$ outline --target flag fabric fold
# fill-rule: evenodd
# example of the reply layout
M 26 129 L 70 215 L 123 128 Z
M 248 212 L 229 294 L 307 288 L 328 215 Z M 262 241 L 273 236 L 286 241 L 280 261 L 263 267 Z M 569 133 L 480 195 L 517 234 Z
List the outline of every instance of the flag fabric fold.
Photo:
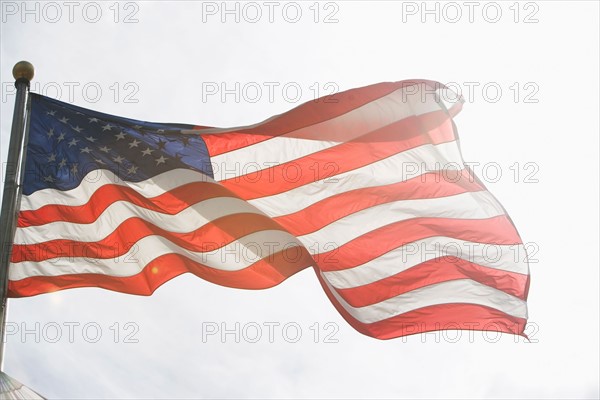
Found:
M 370 85 L 312 101 L 255 125 L 227 129 L 179 124 L 150 123 L 108 115 L 32 94 L 30 137 L 26 152 L 25 177 L 9 271 L 9 297 L 24 297 L 69 288 L 90 286 L 146 296 L 170 279 L 188 271 L 215 284 L 239 288 L 258 289 L 270 288 L 307 267 L 313 267 L 325 292 L 338 311 L 360 333 L 383 339 L 440 329 L 476 329 L 522 334 L 526 324 L 529 271 L 521 238 L 503 207 L 463 162 L 453 118 L 462 108 L 462 98 L 435 81 L 416 80 Z

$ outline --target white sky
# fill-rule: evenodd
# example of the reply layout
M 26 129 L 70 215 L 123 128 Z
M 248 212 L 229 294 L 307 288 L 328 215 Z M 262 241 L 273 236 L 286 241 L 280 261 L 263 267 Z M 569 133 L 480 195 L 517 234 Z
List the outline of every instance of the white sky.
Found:
M 276 3 L 270 23 L 268 4 L 257 2 L 263 18 L 252 24 L 257 8 L 238 3 L 240 22 L 231 14 L 221 21 L 222 2 L 147 2 L 76 4 L 70 22 L 68 4 L 31 2 L 25 15 L 21 1 L 3 1 L 0 54 L 2 161 L 6 156 L 14 100 L 11 70 L 16 61 L 27 59 L 37 67 L 32 89 L 90 109 L 143 120 L 225 126 L 254 123 L 313 98 L 316 86 L 322 94 L 330 93 L 327 83 L 341 90 L 378 82 L 422 78 L 458 83 L 468 101 L 457 119 L 464 159 L 489 166 L 484 177 L 481 166 L 474 168 L 511 215 L 532 254 L 529 306 L 532 343 L 508 335 L 498 338 L 448 332 L 384 341 L 368 338 L 351 329 L 328 302 L 311 269 L 304 271 L 275 288 L 263 291 L 245 291 L 219 287 L 188 274 L 170 281 L 149 298 L 92 289 L 75 289 L 27 299 L 11 299 L 8 320 L 13 333 L 7 337 L 4 371 L 49 398 L 242 397 L 535 398 L 548 397 L 598 398 L 599 354 L 598 166 L 599 12 L 598 2 L 477 3 L 469 23 L 469 7 L 463 2 L 439 3 L 440 22 L 434 14 L 422 15 L 422 2 L 384 2 Z M 256 343 L 215 335 L 201 340 L 208 325 L 225 323 L 232 330 L 236 322 L 254 337 L 253 322 L 262 327 L 263 337 Z M 202 90 L 213 83 L 248 88 L 237 102 L 232 93 L 223 100 Z M 297 343 L 288 343 L 281 330 L 285 323 L 296 323 L 303 331 Z M 324 335 L 337 326 L 336 343 L 325 343 Z M 127 343 L 124 336 L 137 326 L 136 343 Z M 265 324 L 278 322 L 271 344 Z M 263 87 L 262 97 L 256 99 L 251 82 Z M 503 177 L 494 183 L 494 166 L 500 166 Z M 303 12 L 299 22 L 291 23 L 297 7 Z M 68 324 L 79 323 L 70 342 Z M 92 344 L 96 326 L 102 328 L 102 336 Z M 294 102 L 294 88 L 301 88 L 301 100 Z M 266 82 L 276 82 L 272 100 Z M 492 24 L 497 7 L 503 12 L 498 22 Z M 314 344 L 314 324 L 318 323 L 320 336 Z M 458 22 L 450 23 L 459 9 L 463 16 Z M 63 335 L 53 344 L 57 325 Z M 138 22 L 122 23 L 126 15 Z M 330 13 L 334 23 L 322 22 Z M 498 86 L 503 93 L 494 103 Z M 138 103 L 126 102 L 127 93 Z M 100 8 L 99 21 L 91 22 Z

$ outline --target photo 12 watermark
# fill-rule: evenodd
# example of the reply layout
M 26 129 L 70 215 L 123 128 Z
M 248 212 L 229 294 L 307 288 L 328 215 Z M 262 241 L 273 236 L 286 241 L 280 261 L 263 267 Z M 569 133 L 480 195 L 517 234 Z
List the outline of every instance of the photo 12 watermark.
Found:
M 102 83 L 93 81 L 81 82 L 47 82 L 33 81 L 30 85 L 30 91 L 38 94 L 58 100 L 70 103 L 78 103 L 83 102 L 91 104 L 97 103 L 104 98 L 108 99 L 113 102 L 126 104 L 131 103 L 135 104 L 140 102 L 140 87 L 138 83 L 133 81 L 121 82 Z M 1 92 L 2 94 L 2 103 L 6 103 L 10 100 L 14 99 L 16 95 L 16 90 L 14 82 L 2 82 Z
M 401 23 L 417 22 L 422 23 L 445 23 L 449 24 L 464 23 L 476 23 L 480 22 L 492 24 L 503 22 L 510 22 L 516 24 L 534 24 L 539 23 L 539 16 L 540 6 L 538 2 L 526 1 L 487 1 L 483 2 L 477 1 L 464 1 L 460 2 L 452 1 L 445 2 L 435 1 L 401 1 Z
M 253 321 L 241 322 L 226 322 L 204 321 L 201 326 L 201 341 L 206 344 L 215 343 L 267 343 L 271 344 L 276 343 L 287 343 L 291 344 L 300 343 L 305 343 L 336 344 L 340 342 L 339 337 L 339 327 L 337 323 L 333 322 L 315 322 L 307 324 L 294 321 L 279 322 L 269 321 L 257 322 Z
M 5 332 L 4 343 L 15 341 L 23 343 L 85 343 L 92 344 L 104 342 L 128 344 L 136 344 L 140 342 L 139 336 L 140 328 L 137 323 L 129 321 L 122 322 L 114 321 L 109 323 L 92 321 L 81 322 L 71 321 L 23 322 L 7 321 L 5 327 Z
M 267 23 L 284 23 L 295 24 L 301 22 L 306 22 L 318 24 L 333 24 L 339 22 L 340 3 L 331 1 L 323 2 L 299 2 L 289 1 L 285 2 L 273 1 L 256 2 L 252 1 L 247 2 L 233 1 L 224 2 L 202 1 L 201 6 L 201 23 L 217 22 L 222 23 L 244 23 L 248 24 Z
M 507 335 L 506 330 L 510 329 L 514 332 L 518 332 L 520 327 L 516 325 L 512 326 L 506 326 L 493 321 L 487 322 L 475 322 L 464 321 L 458 322 L 436 323 L 426 331 L 425 323 L 411 323 L 401 324 L 399 328 L 403 336 L 399 339 L 404 343 L 411 341 L 415 341 L 418 336 L 420 343 L 448 343 L 452 344 L 459 343 L 487 343 L 494 344 L 502 341 L 509 340 L 514 343 L 535 344 L 539 343 L 538 335 L 540 330 L 539 325 L 535 322 L 528 321 L 523 327 L 523 335 Z
M 313 82 L 309 84 L 293 81 L 268 81 L 256 82 L 258 81 L 244 82 L 237 81 L 231 82 L 214 82 L 202 82 L 200 93 L 202 103 L 216 102 L 227 103 L 247 103 L 251 104 L 260 103 L 274 103 L 283 102 L 294 104 L 311 100 L 316 102 L 329 103 L 337 103 L 338 99 L 334 95 L 339 92 L 339 85 L 335 82 L 331 81 L 325 82 Z
M 523 82 L 519 81 L 506 82 L 486 81 L 466 81 L 462 82 L 448 82 L 443 84 L 449 89 L 458 96 L 462 96 L 465 102 L 470 103 L 477 103 L 481 102 L 490 103 L 507 102 L 529 104 L 536 104 L 540 102 L 539 94 L 540 90 L 540 85 L 534 81 L 527 81 Z M 443 100 L 455 101 L 455 95 L 448 95 L 448 91 L 441 93 L 443 97 L 445 93 L 449 98 Z
M 18 22 L 23 24 L 36 23 L 56 24 L 63 23 L 83 23 L 96 24 L 102 22 L 133 24 L 139 22 L 140 3 L 129 1 L 124 2 L 118 1 L 35 1 L 1 1 L 2 23 Z

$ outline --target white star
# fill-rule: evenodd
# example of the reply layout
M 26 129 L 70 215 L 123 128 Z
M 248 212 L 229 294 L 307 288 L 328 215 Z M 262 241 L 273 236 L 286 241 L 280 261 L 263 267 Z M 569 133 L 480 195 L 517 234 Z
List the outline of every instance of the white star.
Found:
M 158 159 L 155 160 L 157 164 L 156 164 L 157 166 L 163 163 L 165 163 L 166 159 L 165 157 L 161 155 Z
M 93 143 L 94 142 L 98 139 L 91 136 L 89 136 L 85 138 L 87 139 L 87 140 Z
M 158 128 L 157 133 L 163 133 L 166 131 L 163 129 L 159 129 Z
M 94 159 L 94 161 L 95 161 L 99 164 L 105 164 L 105 162 L 103 160 L 99 159 Z
M 70 171 L 71 171 L 72 175 L 77 175 L 78 171 L 78 169 L 77 164 L 73 164 L 73 165 Z
M 52 153 L 48 159 L 48 162 L 54 162 L 56 159 L 56 155 L 54 152 L 53 155 Z
M 66 164 L 67 162 L 68 161 L 64 158 L 63 157 L 59 164 L 59 168 L 63 168 Z
M 45 182 L 53 182 L 56 180 L 51 176 L 49 175 L 43 178 Z
M 111 150 L 106 146 L 104 146 L 98 149 L 103 152 L 107 153 Z
M 63 118 L 59 120 L 61 122 L 66 124 L 67 123 L 69 119 L 65 117 L 63 117 Z
M 79 127 L 79 126 L 75 126 L 77 127 L 73 127 L 73 131 L 74 130 L 78 133 L 79 133 L 84 129 Z
M 142 126 L 140 125 L 134 125 L 133 128 L 134 129 L 138 130 L 142 128 Z
M 114 158 L 113 157 L 113 161 L 115 161 L 115 162 L 120 164 L 121 163 L 123 162 L 124 158 L 119 155 L 120 156 L 118 156 Z
M 88 154 L 92 151 L 91 150 L 90 148 L 86 146 L 87 147 L 85 147 L 81 149 L 80 150 L 81 153 L 85 153 Z
M 76 145 L 76 144 L 80 141 L 74 138 L 69 142 L 68 141 L 68 146 L 71 147 Z
M 135 139 L 130 143 L 129 142 L 129 147 L 132 148 L 134 147 L 138 147 L 139 143 L 141 143 L 141 142 Z
M 63 139 L 64 141 L 65 135 L 65 133 L 61 132 L 62 133 L 58 136 L 57 141 L 60 143 Z
M 47 133 L 48 138 L 52 137 L 54 134 L 54 129 L 50 129 Z
M 52 111 L 48 111 L 47 110 L 46 115 L 49 115 L 54 116 L 56 112 L 57 111 L 53 110 Z
M 118 139 L 117 140 L 125 139 L 125 134 L 122 132 L 121 132 L 116 135 L 114 136 Z
M 103 131 L 110 130 L 114 127 L 109 124 L 106 124 L 106 125 L 102 127 L 102 129 Z
M 147 149 L 142 151 L 143 156 L 150 155 L 151 155 L 151 153 L 155 150 L 153 150 L 148 147 Z
M 126 171 L 131 175 L 137 173 L 138 167 L 134 165 L 133 165 Z
M 89 122 L 90 123 L 94 122 L 98 122 L 100 121 L 96 118 L 88 118 Z

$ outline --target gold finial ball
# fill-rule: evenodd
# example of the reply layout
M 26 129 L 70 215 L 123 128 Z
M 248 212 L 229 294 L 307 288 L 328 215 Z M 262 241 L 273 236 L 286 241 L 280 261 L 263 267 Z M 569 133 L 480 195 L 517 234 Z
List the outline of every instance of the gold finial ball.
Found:
M 27 61 L 21 61 L 16 63 L 12 71 L 13 76 L 15 80 L 23 78 L 30 82 L 33 78 L 34 74 L 34 68 L 32 64 Z

